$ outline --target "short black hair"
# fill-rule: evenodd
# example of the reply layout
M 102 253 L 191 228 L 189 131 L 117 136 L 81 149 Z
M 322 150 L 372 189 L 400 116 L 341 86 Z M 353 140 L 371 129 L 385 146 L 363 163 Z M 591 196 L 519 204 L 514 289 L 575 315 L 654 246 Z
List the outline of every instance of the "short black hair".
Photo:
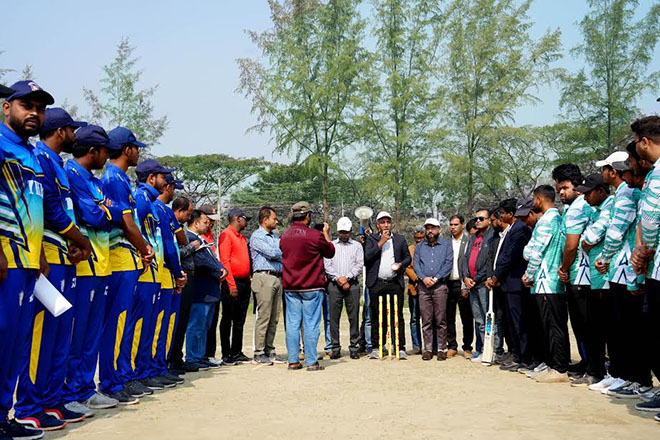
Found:
M 497 219 L 499 219 L 501 215 L 501 208 L 498 206 L 490 210 L 489 218 L 490 216 L 494 216 Z
M 466 228 L 468 231 L 472 229 L 476 228 L 476 218 L 471 218 L 467 223 Z
M 558 182 L 570 181 L 575 187 L 581 184 L 583 180 L 583 176 L 578 166 L 574 164 L 568 164 L 560 165 L 554 168 L 552 172 L 552 177 L 554 181 Z
M 102 147 L 90 146 L 81 146 L 77 143 L 74 143 L 74 145 L 72 149 L 72 156 L 75 158 L 80 158 L 88 154 L 92 149 L 96 148 L 100 148 Z
M 181 196 L 176 198 L 175 198 L 172 203 L 172 210 L 175 211 L 180 211 L 178 210 L 186 211 L 188 210 L 191 204 L 191 202 L 188 198 Z
M 482 207 L 480 208 L 475 210 L 475 214 L 482 211 L 486 211 L 487 213 L 487 217 L 490 217 L 491 213 L 492 215 L 492 210 L 488 208 Z
M 517 209 L 517 199 L 513 198 L 509 198 L 502 201 L 500 203 L 498 207 L 504 212 L 511 214 L 515 214 L 515 213 Z
M 260 208 L 258 215 L 258 220 L 259 224 L 260 224 L 266 219 L 270 217 L 275 211 L 272 207 L 268 206 L 264 206 Z
M 655 143 L 660 143 L 660 116 L 655 115 L 653 116 L 648 116 L 635 120 L 631 125 L 631 131 L 635 134 L 640 138 L 645 137 Z
M 120 157 L 126 149 L 130 148 L 134 145 L 130 144 L 123 144 L 121 148 L 120 149 L 112 150 L 109 151 L 109 158 L 114 160 Z
M 630 141 L 626 146 L 626 150 L 629 154 L 631 156 L 636 160 L 638 161 L 641 159 L 636 150 L 636 145 L 635 141 Z
M 297 213 L 292 215 L 292 219 L 290 219 L 294 222 L 297 222 L 305 220 L 305 219 L 309 214 L 311 217 L 311 213 L 309 212 L 305 213 Z
M 54 135 L 57 130 L 58 129 L 54 129 L 46 132 L 40 132 L 39 135 L 40 140 L 44 141 L 50 138 Z
M 203 211 L 196 209 L 194 209 L 188 222 L 188 226 L 191 226 L 195 221 L 199 220 L 202 216 L 203 215 L 205 215 Z
M 533 194 L 534 196 L 538 196 L 546 199 L 550 201 L 554 202 L 556 194 L 555 188 L 549 185 L 540 185 L 534 189 Z
M 452 219 L 458 219 L 461 224 L 464 224 L 465 222 L 465 220 L 463 216 L 458 214 L 454 214 L 456 215 L 452 215 L 449 219 L 450 223 Z

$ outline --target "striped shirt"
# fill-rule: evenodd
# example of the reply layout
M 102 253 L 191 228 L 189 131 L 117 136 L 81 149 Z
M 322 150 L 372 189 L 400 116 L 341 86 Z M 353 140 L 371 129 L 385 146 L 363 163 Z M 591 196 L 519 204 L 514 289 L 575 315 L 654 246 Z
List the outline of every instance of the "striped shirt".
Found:
M 575 199 L 564 213 L 562 220 L 562 227 L 565 235 L 573 234 L 582 236 L 589 223 L 594 210 L 585 199 L 583 195 L 581 195 Z M 573 285 L 590 285 L 589 274 L 589 255 L 578 245 L 576 256 L 570 268 L 569 273 L 570 283 Z
M 530 240 L 523 252 L 524 258 L 529 262 L 525 275 L 528 281 L 534 282 L 531 292 L 535 294 L 547 294 L 564 293 L 564 285 L 559 278 L 558 271 L 562 259 L 565 237 L 562 228 L 561 216 L 556 208 L 551 208 L 539 219 L 534 229 Z
M 649 268 L 648 278 L 660 281 L 660 187 L 660 160 L 656 160 L 653 168 L 649 173 L 646 178 L 643 191 L 643 195 L 640 202 L 640 211 L 642 239 L 643 244 L 647 245 L 649 249 L 654 250 L 655 254 L 652 267 Z
M 363 247 L 357 241 L 350 239 L 345 243 L 338 239 L 336 239 L 332 242 L 335 247 L 335 256 L 331 259 L 324 258 L 324 265 L 326 273 L 331 280 L 334 281 L 342 276 L 351 279 L 357 278 L 362 272 L 364 264 Z
M 590 223 L 583 236 L 585 243 L 594 246 L 589 252 L 589 258 L 592 262 L 589 268 L 590 284 L 592 289 L 609 289 L 606 274 L 602 274 L 595 269 L 595 262 L 597 257 L 603 248 L 604 244 L 604 240 L 610 221 L 611 212 L 613 207 L 614 196 L 609 195 L 594 211 Z

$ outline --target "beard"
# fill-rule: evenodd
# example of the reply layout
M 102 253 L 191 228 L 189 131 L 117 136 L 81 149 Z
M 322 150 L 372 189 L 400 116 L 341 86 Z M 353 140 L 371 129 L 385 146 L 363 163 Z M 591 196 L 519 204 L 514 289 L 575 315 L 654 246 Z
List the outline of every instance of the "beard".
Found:
M 17 135 L 22 139 L 26 140 L 32 137 L 37 135 L 41 129 L 42 123 L 38 118 L 30 117 L 27 118 L 22 121 L 20 121 L 14 117 L 13 118 L 10 112 L 8 119 L 8 124 Z

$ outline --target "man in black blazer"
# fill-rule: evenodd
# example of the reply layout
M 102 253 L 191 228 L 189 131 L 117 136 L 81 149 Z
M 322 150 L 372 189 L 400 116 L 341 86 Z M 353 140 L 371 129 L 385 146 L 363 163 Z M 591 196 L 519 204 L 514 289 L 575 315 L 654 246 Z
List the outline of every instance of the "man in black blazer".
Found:
M 505 318 L 508 331 L 508 340 L 513 357 L 512 361 L 501 366 L 502 370 L 516 371 L 520 368 L 526 368 L 529 364 L 527 319 L 526 318 L 526 302 L 529 296 L 529 291 L 522 283 L 522 278 L 528 264 L 523 257 L 523 251 L 530 239 L 532 233 L 531 229 L 515 217 L 517 209 L 517 199 L 507 199 L 500 203 L 500 222 L 505 229 L 501 242 L 495 251 L 494 265 L 492 275 L 485 284 L 488 289 L 499 286 L 504 297 L 506 314 Z
M 461 274 L 465 251 L 470 236 L 465 232 L 465 221 L 463 216 L 459 215 L 453 215 L 449 220 L 450 234 L 447 238 L 452 245 L 454 262 L 448 285 L 449 289 L 449 295 L 447 305 L 447 336 L 448 358 L 454 357 L 458 352 L 458 348 L 456 328 L 456 312 L 457 306 L 460 313 L 463 331 L 463 356 L 467 359 L 472 358 L 472 344 L 474 337 L 474 322 L 469 297 L 469 292 L 465 287 L 463 283 Z
M 399 355 L 401 359 L 408 359 L 405 350 L 405 325 L 403 315 L 404 271 L 411 262 L 411 258 L 407 242 L 401 234 L 392 234 L 392 220 L 389 213 L 382 211 L 377 215 L 377 224 L 378 232 L 366 237 L 364 260 L 366 268 L 366 282 L 370 295 L 370 304 L 372 320 L 371 328 L 373 349 L 369 357 L 373 359 L 378 359 L 377 343 L 379 336 L 379 331 L 376 317 L 378 317 L 380 296 L 390 295 L 390 305 L 392 313 L 391 320 L 391 328 L 394 333 L 394 302 L 396 298 L 398 308 L 399 342 Z M 383 304 L 383 320 L 384 324 L 383 339 L 385 336 L 386 320 L 385 316 L 386 304 Z M 380 343 L 385 345 L 385 338 Z

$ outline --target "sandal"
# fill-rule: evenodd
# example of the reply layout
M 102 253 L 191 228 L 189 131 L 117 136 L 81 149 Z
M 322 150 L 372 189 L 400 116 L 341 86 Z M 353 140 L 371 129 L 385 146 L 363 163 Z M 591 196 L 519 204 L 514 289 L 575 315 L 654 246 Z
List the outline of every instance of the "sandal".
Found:
M 320 371 L 325 369 L 326 368 L 318 363 L 317 363 L 307 367 L 307 371 Z
M 299 362 L 295 362 L 297 363 L 292 363 L 288 364 L 288 370 L 298 370 L 303 368 L 302 364 Z

